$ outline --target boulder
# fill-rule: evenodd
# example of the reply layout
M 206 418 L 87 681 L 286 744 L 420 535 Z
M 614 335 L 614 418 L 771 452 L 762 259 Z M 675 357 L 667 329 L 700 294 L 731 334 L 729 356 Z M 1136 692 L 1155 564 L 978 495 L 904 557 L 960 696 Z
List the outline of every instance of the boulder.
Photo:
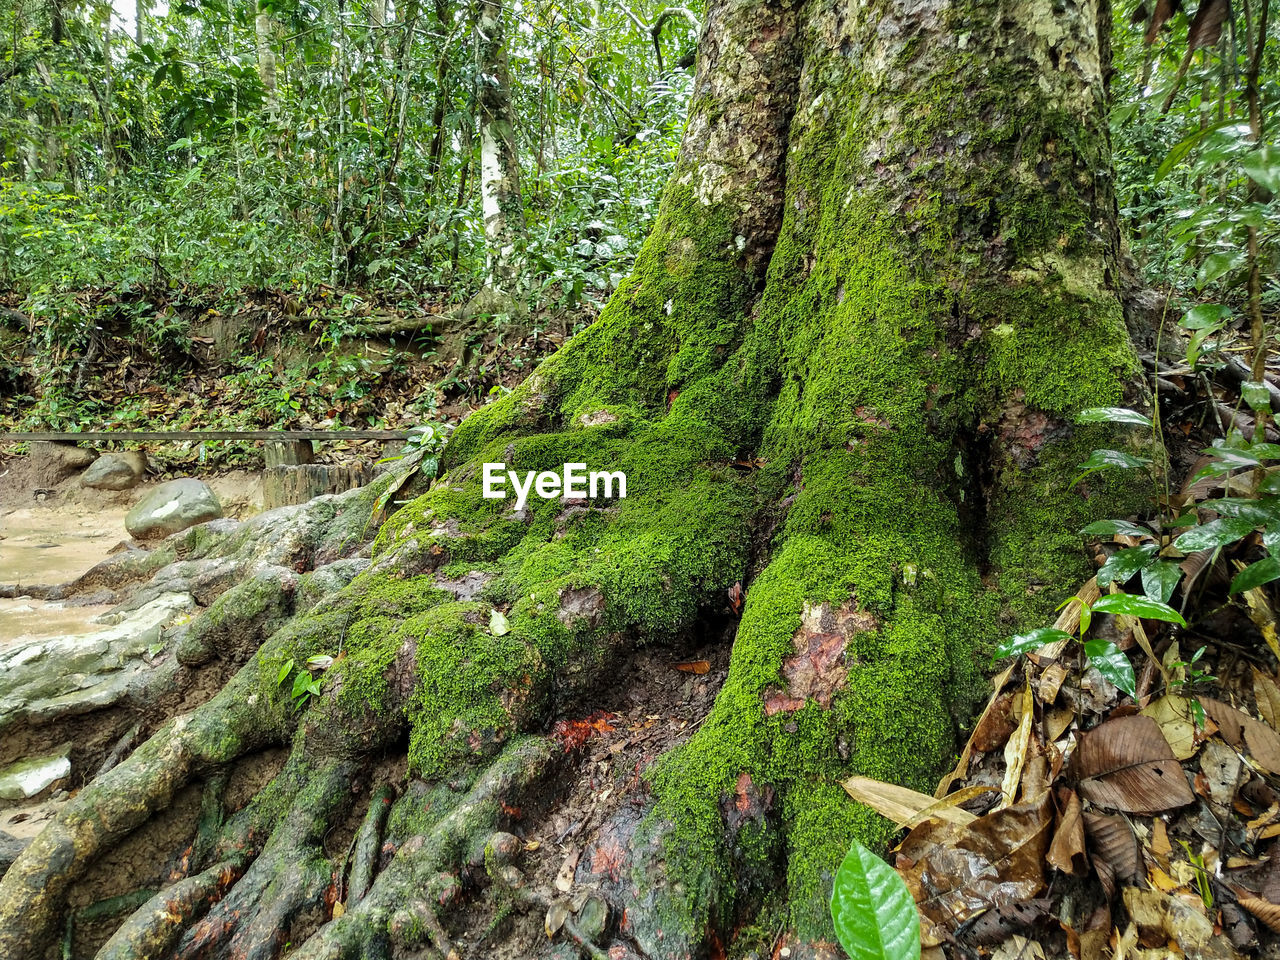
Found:
M 91 488 L 118 491 L 132 488 L 143 478 L 147 465 L 146 454 L 140 451 L 129 451 L 125 452 L 105 454 L 97 458 L 81 476 L 81 485 Z
M 0 799 L 12 801 L 28 799 L 40 794 L 56 782 L 69 776 L 71 768 L 70 760 L 71 742 L 60 745 L 52 754 L 21 760 L 0 769 Z
M 161 484 L 144 496 L 128 513 L 125 520 L 125 526 L 131 536 L 137 539 L 148 539 L 164 537 L 206 521 L 223 517 L 221 504 L 212 489 L 202 481 L 192 478 L 183 478 Z
M 99 457 L 95 450 L 78 447 L 72 444 L 43 441 L 32 442 L 30 449 L 30 457 L 37 470 L 38 482 L 39 486 L 51 486 L 66 478 L 87 468 Z

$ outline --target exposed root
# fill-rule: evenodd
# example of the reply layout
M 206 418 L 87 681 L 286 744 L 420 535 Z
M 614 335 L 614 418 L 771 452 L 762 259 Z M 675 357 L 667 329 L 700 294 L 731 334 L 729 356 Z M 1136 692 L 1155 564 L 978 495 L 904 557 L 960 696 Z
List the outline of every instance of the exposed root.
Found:
M 480 848 L 505 817 L 504 804 L 509 804 L 547 775 L 555 754 L 552 743 L 540 738 L 527 738 L 514 741 L 489 767 L 451 811 L 402 845 L 384 871 L 377 876 L 367 895 L 338 918 L 323 927 L 292 956 L 293 960 L 331 960 L 363 958 L 387 947 L 395 917 L 406 905 L 421 899 L 421 891 L 433 889 L 441 873 L 464 862 L 475 848 Z M 443 936 L 442 929 L 433 934 L 426 925 L 417 933 L 415 923 L 398 923 L 399 938 L 418 942 Z M 448 940 L 436 940 L 437 948 Z
M 370 802 L 367 814 L 354 840 L 348 889 L 347 902 L 353 904 L 360 901 L 368 891 L 372 883 L 381 847 L 383 830 L 395 796 L 395 790 L 387 784 L 375 790 Z
M 131 915 L 98 952 L 94 960 L 157 960 L 168 955 L 188 926 L 206 911 L 242 875 L 244 864 L 240 858 L 219 863 L 198 874 L 181 880 L 157 894 Z
M 355 767 L 348 763 L 332 763 L 311 777 L 273 832 L 269 841 L 238 883 L 183 939 L 176 954 L 184 959 L 217 956 L 224 944 L 231 955 L 244 960 L 272 960 L 287 941 L 294 921 L 302 912 L 319 907 L 332 878 L 332 866 L 322 851 L 323 837 L 335 813 L 341 809 L 349 796 L 348 783 Z
M 173 796 L 199 771 L 230 762 L 248 751 L 261 747 L 271 738 L 271 719 L 247 704 L 257 673 L 246 668 L 215 699 L 195 713 L 170 721 L 126 760 L 82 790 L 47 828 L 24 850 L 0 882 L 0 956 L 17 958 L 37 955 L 57 923 L 63 899 L 71 884 L 84 874 L 99 852 L 126 835 L 172 801 Z

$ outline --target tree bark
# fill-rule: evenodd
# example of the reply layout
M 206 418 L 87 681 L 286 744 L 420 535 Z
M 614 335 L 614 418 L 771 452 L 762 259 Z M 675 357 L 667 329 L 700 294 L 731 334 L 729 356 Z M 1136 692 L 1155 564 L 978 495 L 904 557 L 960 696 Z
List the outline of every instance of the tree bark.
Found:
M 585 842 L 578 870 L 626 918 L 628 943 L 650 957 L 690 957 L 753 923 L 786 931 L 787 944 L 830 939 L 830 881 L 852 838 L 882 844 L 894 828 L 846 798 L 838 784 L 854 772 L 930 790 L 981 687 L 986 648 L 1012 629 L 1035 625 L 1088 574 L 1077 530 L 1088 520 L 1140 510 L 1146 491 L 1105 480 L 1070 488 L 1073 469 L 1092 447 L 1121 445 L 1107 426 L 1074 427 L 1079 409 L 1142 400 L 1118 289 L 1118 234 L 1106 118 L 1109 12 L 1094 0 L 1010 0 L 997 11 L 977 0 L 891 0 L 871 7 L 840 0 L 710 0 L 686 134 L 650 238 L 598 321 L 545 361 L 519 388 L 464 420 L 442 455 L 443 476 L 381 526 L 363 573 L 268 638 L 221 695 L 169 727 L 77 796 L 0 882 L 0 955 L 35 958 L 76 875 L 203 768 L 233 762 L 247 746 L 295 739 L 286 772 L 227 827 L 271 837 L 265 844 L 222 838 L 210 863 L 239 851 L 254 864 L 183 943 L 220 950 L 316 908 L 320 877 L 344 868 L 317 840 L 338 818 L 377 819 L 328 786 L 406 740 L 409 769 L 455 798 L 422 814 L 354 906 L 321 923 L 294 955 L 329 959 L 451 951 L 439 914 L 455 902 L 466 857 L 527 797 L 550 789 L 553 749 L 538 735 L 601 676 L 625 685 L 617 666 L 632 645 L 691 633 L 745 591 L 725 682 L 708 717 L 650 771 L 647 816 L 628 805 Z M 483 463 L 524 472 L 579 462 L 628 475 L 625 500 L 530 499 L 523 509 L 482 496 Z M 350 518 L 324 542 L 356 545 L 401 488 L 388 481 L 342 508 Z M 319 654 L 335 657 L 321 693 L 296 712 L 277 676 Z M 475 882 L 516 903 L 538 902 L 496 865 Z M 230 533 L 202 551 L 247 566 L 253 536 Z M 325 532 L 328 505 L 317 500 L 291 523 Z M 592 873 L 607 840 L 623 853 L 625 869 Z M 281 564 L 295 570 L 333 554 L 326 547 Z M 129 930 L 171 936 L 137 914 Z
M 520 243 L 524 230 L 524 216 L 515 128 L 501 0 L 481 0 L 476 28 L 476 67 L 479 78 L 477 103 L 480 150 L 480 188 L 487 246 L 486 269 L 488 286 L 495 292 L 508 295 L 520 269 Z
M 258 74 L 264 90 L 264 101 L 268 119 L 274 125 L 279 119 L 279 100 L 277 78 L 277 61 L 273 46 L 273 16 L 269 11 L 259 8 L 254 20 Z

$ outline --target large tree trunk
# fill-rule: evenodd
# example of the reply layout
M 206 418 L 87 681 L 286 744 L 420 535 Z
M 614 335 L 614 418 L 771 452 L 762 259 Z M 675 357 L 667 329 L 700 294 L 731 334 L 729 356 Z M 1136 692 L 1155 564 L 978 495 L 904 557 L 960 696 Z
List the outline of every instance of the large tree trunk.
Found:
M 1088 563 L 1074 532 L 1086 520 L 1135 508 L 1144 492 L 1097 483 L 1069 489 L 1071 469 L 1107 430 L 1071 426 L 1079 408 L 1121 402 L 1138 372 L 1117 291 L 1117 233 L 1105 112 L 1108 12 L 1093 2 L 937 0 L 866 5 L 848 0 L 711 0 L 685 140 L 651 238 L 599 321 L 542 364 L 520 389 L 465 420 L 446 449 L 443 478 L 382 526 L 367 566 L 352 582 L 269 637 L 219 696 L 167 725 L 115 769 L 86 787 L 0 881 L 0 956 L 41 957 L 79 877 L 184 786 L 266 744 L 293 741 L 292 758 L 272 786 L 232 819 L 182 883 L 132 915 L 109 957 L 204 956 L 272 956 L 295 918 L 321 910 L 323 878 L 345 867 L 321 838 L 355 801 L 334 783 L 375 769 L 371 758 L 406 741 L 410 774 L 451 786 L 453 799 L 422 814 L 363 896 L 309 927 L 297 957 L 407 956 L 425 944 L 450 955 L 440 917 L 457 898 L 458 870 L 521 801 L 551 787 L 552 750 L 538 733 L 637 643 L 681 636 L 746 586 L 727 678 L 706 721 L 652 770 L 646 816 L 627 808 L 590 838 L 577 871 L 596 870 L 591 844 L 626 850 L 627 869 L 590 876 L 626 915 L 628 944 L 655 959 L 703 955 L 711 939 L 754 926 L 804 941 L 829 937 L 828 885 L 852 837 L 881 843 L 892 827 L 843 796 L 839 781 L 855 772 L 925 788 L 950 756 L 992 638 L 1041 616 L 1072 589 Z M 532 498 L 523 510 L 481 496 L 483 462 L 557 472 L 567 461 L 627 473 L 628 498 L 594 503 Z M 276 678 L 285 663 L 341 651 L 318 698 L 297 714 Z M 364 522 L 295 521 L 327 544 L 360 543 Z M 233 533 L 204 550 L 248 567 L 253 538 Z M 494 864 L 465 883 L 500 887 L 511 876 Z M 385 485 L 340 510 L 368 515 Z M 331 560 L 334 548 L 313 549 L 283 566 Z M 513 891 L 515 905 L 541 903 L 539 891 Z

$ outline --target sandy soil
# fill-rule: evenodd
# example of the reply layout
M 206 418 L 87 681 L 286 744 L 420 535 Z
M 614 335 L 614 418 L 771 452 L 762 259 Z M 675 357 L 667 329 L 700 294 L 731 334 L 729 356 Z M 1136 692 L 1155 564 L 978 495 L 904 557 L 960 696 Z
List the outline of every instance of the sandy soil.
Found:
M 74 476 L 51 488 L 42 487 L 30 477 L 23 458 L 15 458 L 0 466 L 0 583 L 61 583 L 79 576 L 129 539 L 123 521 L 129 509 L 163 478 L 148 481 L 131 490 L 117 493 L 83 488 Z M 0 649 L 44 637 L 86 634 L 97 628 L 89 621 L 110 608 L 21 598 L 0 600 Z M 217 493 L 227 516 L 245 517 L 261 509 L 261 479 L 256 473 L 236 472 L 203 478 Z

